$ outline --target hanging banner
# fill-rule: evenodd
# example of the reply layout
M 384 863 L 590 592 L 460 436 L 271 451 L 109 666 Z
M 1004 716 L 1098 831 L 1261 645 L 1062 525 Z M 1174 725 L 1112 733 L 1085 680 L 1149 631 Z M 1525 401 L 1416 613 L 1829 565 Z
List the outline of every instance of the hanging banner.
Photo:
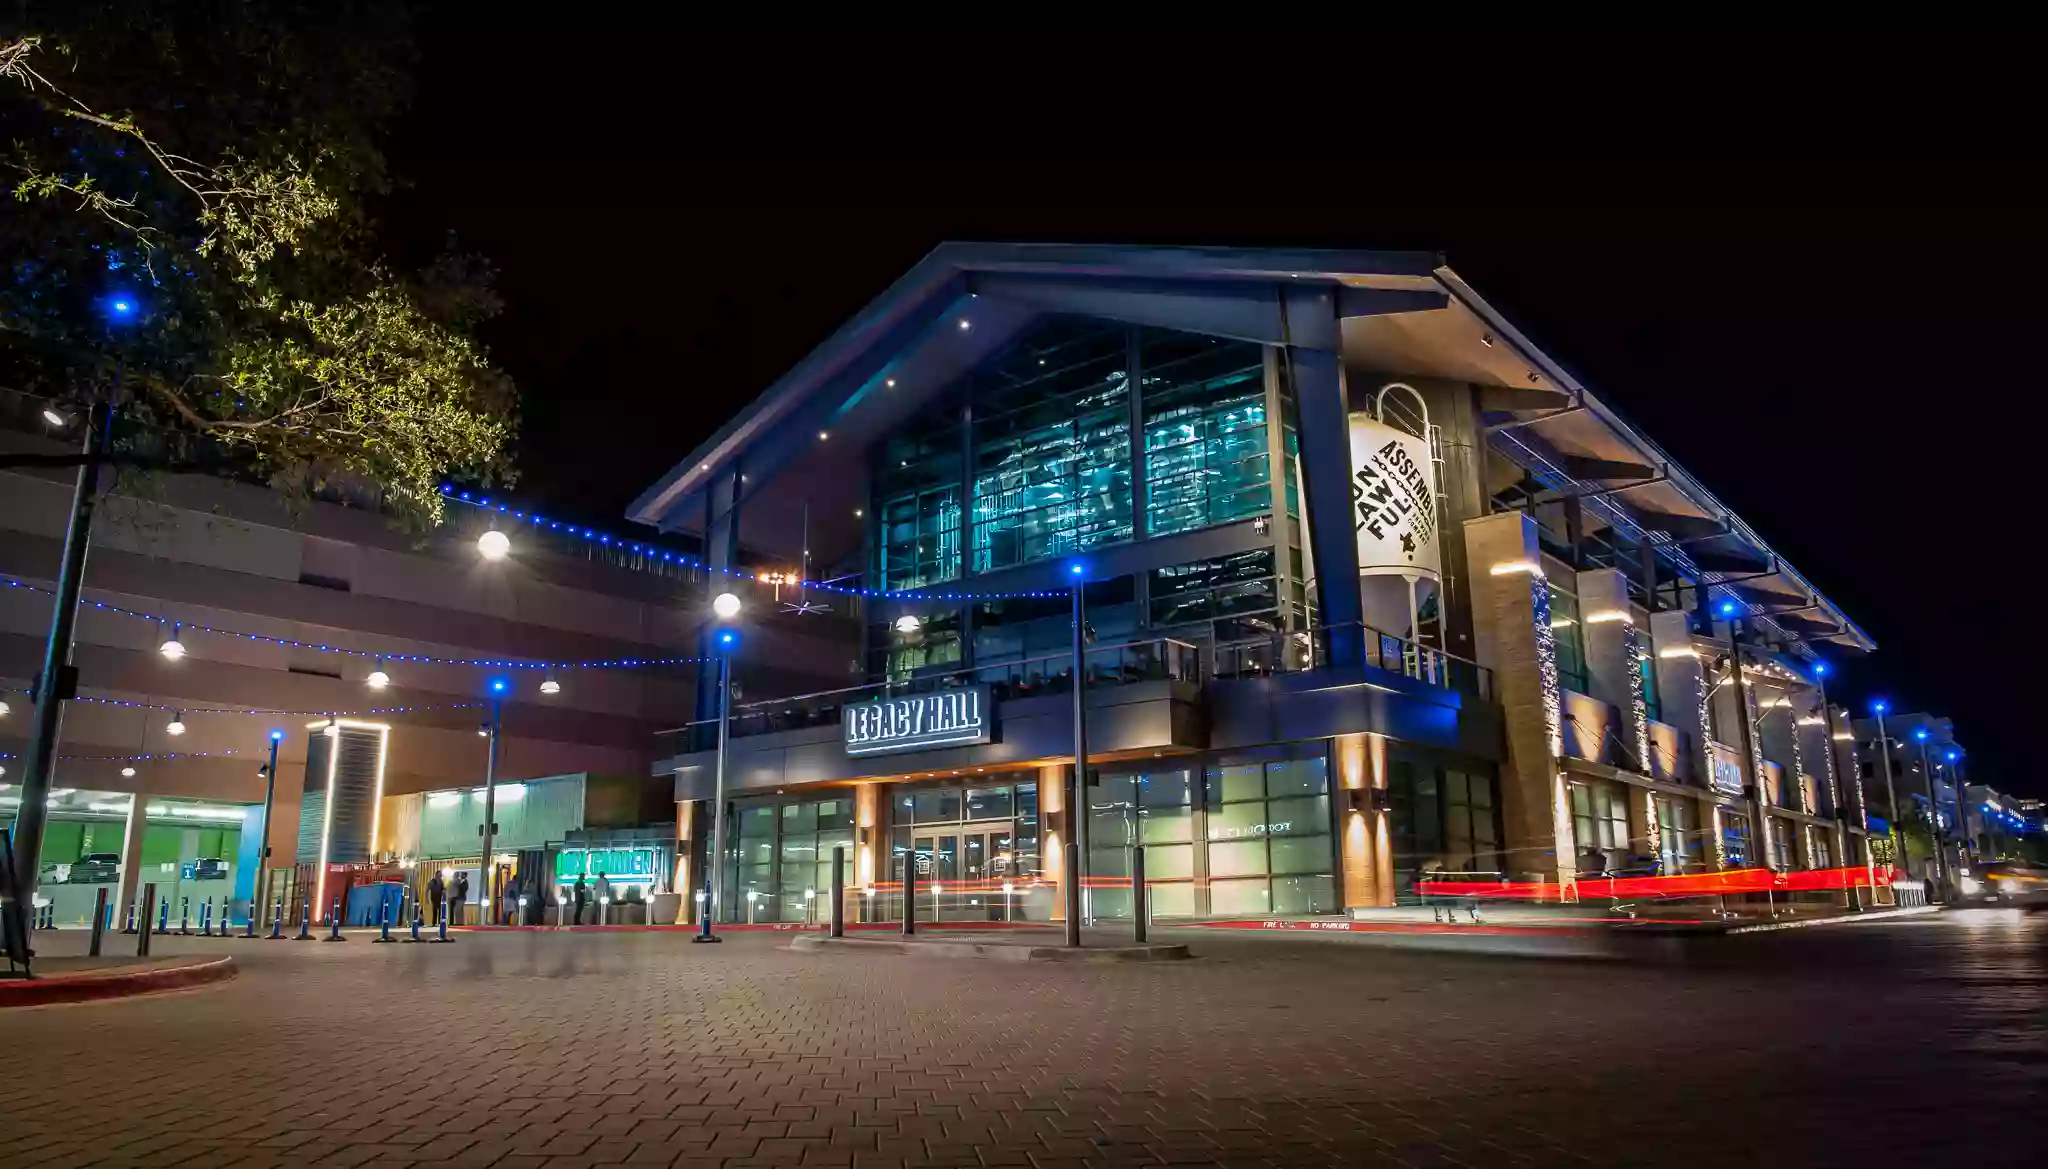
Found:
M 1441 565 L 1438 538 L 1438 514 L 1430 449 L 1427 440 L 1382 423 L 1363 411 L 1349 417 L 1351 456 L 1354 470 L 1351 490 L 1360 576 L 1417 575 L 1440 579 Z

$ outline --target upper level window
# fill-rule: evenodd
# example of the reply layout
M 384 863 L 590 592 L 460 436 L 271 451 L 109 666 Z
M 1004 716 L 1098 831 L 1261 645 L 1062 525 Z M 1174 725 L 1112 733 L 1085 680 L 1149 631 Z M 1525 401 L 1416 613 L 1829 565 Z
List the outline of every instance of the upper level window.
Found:
M 1263 352 L 1259 345 L 1150 328 L 1140 331 L 1140 354 L 1146 471 L 1146 530 L 1153 535 L 1169 534 L 1237 520 L 1273 511 L 1265 402 Z

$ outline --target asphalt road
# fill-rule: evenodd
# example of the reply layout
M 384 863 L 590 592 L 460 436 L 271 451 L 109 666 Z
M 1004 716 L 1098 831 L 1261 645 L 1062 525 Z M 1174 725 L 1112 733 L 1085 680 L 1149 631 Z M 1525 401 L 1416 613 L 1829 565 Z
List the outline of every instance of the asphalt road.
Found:
M 233 984 L 158 998 L 0 1013 L 7 1086 L 0 1094 L 0 1164 L 14 1167 L 210 1165 L 1317 1165 L 1995 1166 L 2048 1164 L 2048 915 L 1977 912 L 1686 942 L 1638 963 L 1555 961 L 1395 952 L 1343 937 L 1192 934 L 1200 959 L 1163 965 L 1073 966 L 789 952 L 775 934 L 734 935 L 721 947 L 692 946 L 680 934 L 470 935 L 449 946 L 159 940 L 158 953 L 228 949 L 246 965 Z

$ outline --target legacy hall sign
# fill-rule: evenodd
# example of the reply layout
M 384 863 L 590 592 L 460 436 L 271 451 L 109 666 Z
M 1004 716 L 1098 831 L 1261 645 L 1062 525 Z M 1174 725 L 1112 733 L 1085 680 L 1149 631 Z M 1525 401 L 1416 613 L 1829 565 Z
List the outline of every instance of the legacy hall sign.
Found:
M 950 746 L 990 743 L 993 720 L 988 686 L 984 684 L 927 694 L 887 699 L 843 707 L 842 722 L 845 753 L 850 756 L 874 755 Z

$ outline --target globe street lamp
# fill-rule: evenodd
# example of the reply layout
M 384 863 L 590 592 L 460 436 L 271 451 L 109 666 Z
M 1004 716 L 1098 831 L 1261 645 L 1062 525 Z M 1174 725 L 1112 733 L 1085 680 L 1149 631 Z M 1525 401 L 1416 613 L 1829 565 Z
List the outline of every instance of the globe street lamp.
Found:
M 488 561 L 501 561 L 508 555 L 511 545 L 508 537 L 502 532 L 493 528 L 480 535 L 477 541 L 477 551 L 482 558 Z

